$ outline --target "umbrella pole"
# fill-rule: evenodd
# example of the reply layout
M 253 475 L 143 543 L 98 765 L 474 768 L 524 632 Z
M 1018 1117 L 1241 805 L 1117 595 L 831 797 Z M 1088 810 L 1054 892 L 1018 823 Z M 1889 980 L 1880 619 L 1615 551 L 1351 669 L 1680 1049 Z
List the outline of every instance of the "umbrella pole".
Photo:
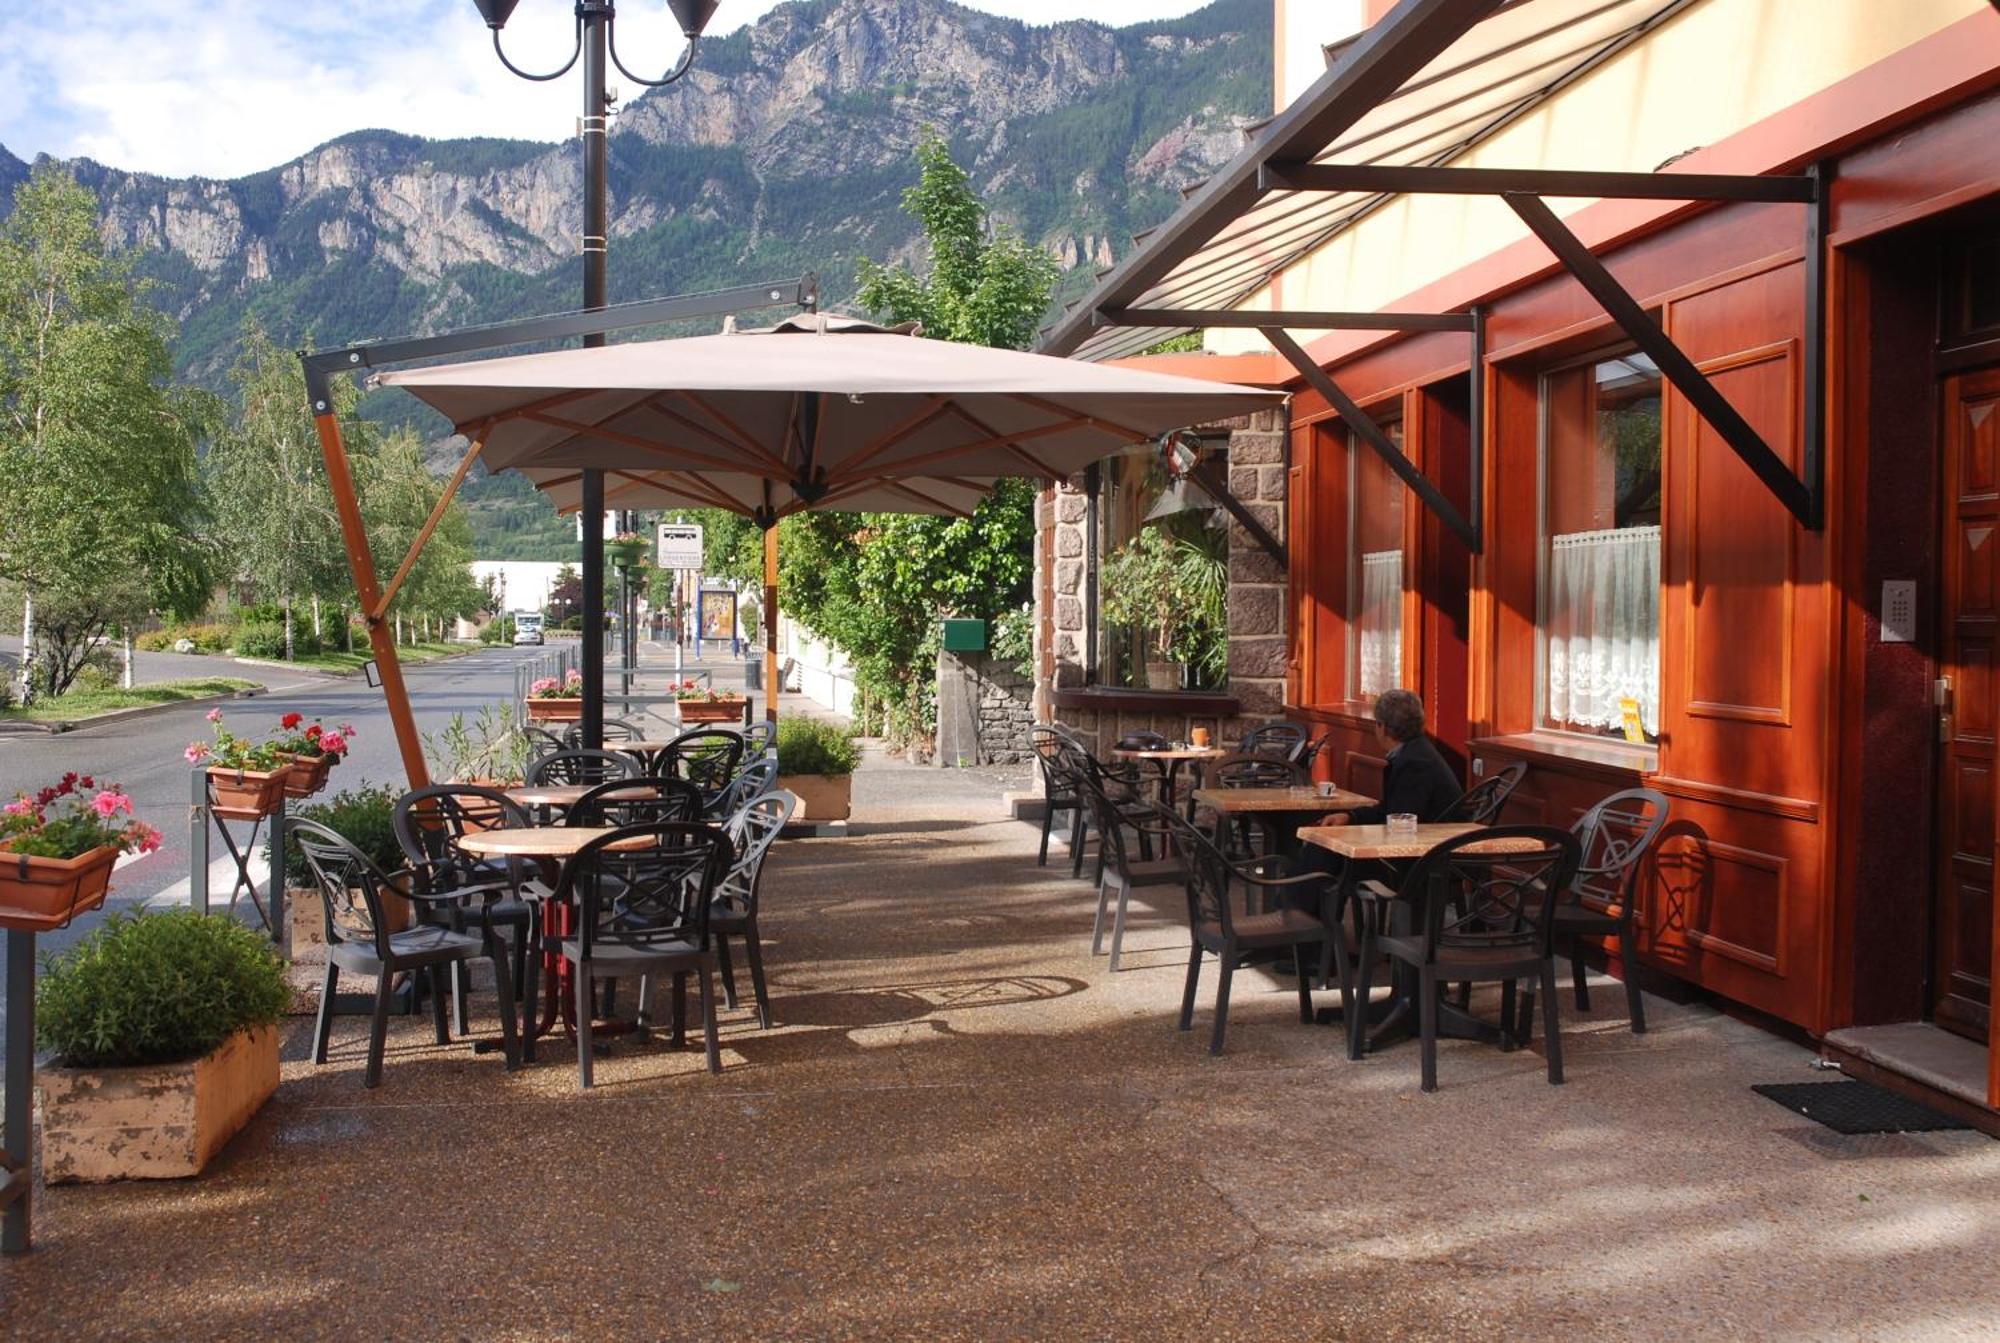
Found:
M 336 416 L 330 412 L 314 417 L 359 605 L 363 612 L 391 722 L 411 789 L 423 788 L 429 784 L 428 769 L 403 676 L 392 631 L 383 619 L 381 595 L 348 457 Z
M 778 582 L 779 536 L 776 522 L 764 531 L 765 639 L 764 666 L 764 682 L 766 689 L 765 718 L 775 726 L 778 718 L 778 699 L 781 689 L 778 682 Z

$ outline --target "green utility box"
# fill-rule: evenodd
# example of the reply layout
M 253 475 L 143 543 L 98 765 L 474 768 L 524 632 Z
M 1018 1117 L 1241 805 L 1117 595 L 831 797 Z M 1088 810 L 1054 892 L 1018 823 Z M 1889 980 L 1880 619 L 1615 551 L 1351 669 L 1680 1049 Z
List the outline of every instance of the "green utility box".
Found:
M 942 621 L 942 648 L 954 652 L 984 652 L 987 647 L 986 622 L 982 620 L 947 618 Z

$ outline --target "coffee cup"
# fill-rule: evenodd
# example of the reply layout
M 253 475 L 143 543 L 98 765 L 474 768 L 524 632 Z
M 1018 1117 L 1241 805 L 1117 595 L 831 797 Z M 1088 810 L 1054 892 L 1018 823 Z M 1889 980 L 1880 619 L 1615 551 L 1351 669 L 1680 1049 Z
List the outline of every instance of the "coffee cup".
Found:
M 1322 798 L 1332 798 L 1337 790 L 1334 781 L 1328 781 L 1320 781 L 1317 785 L 1317 795 Z

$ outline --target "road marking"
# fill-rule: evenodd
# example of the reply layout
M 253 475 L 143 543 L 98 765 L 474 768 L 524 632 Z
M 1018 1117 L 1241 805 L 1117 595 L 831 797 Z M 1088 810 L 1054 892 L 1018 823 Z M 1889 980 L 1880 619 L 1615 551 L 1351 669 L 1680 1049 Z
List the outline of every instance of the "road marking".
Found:
M 226 855 L 211 862 L 208 872 L 209 894 L 212 908 L 225 905 L 230 886 L 236 875 L 235 863 Z M 184 907 L 191 904 L 192 877 L 184 877 L 142 901 L 146 908 Z M 261 845 L 249 862 L 249 872 L 261 890 L 269 875 L 269 866 Z

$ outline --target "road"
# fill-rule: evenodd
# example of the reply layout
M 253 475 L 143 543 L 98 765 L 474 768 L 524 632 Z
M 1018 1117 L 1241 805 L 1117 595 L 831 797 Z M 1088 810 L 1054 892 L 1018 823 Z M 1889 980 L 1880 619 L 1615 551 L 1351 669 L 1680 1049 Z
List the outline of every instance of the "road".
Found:
M 159 852 L 122 859 L 103 910 L 79 918 L 71 928 L 38 938 L 41 951 L 58 951 L 100 923 L 108 911 L 188 903 L 190 768 L 182 755 L 188 743 L 213 736 L 204 714 L 214 705 L 200 702 L 61 734 L 18 732 L 0 735 L 0 800 L 46 785 L 71 770 L 121 785 L 133 797 L 139 816 L 163 830 L 164 842 Z M 357 730 L 353 752 L 333 773 L 327 794 L 368 782 L 403 786 L 404 776 L 381 692 L 359 678 L 314 676 L 283 668 L 247 666 L 229 659 L 160 654 L 141 655 L 140 680 L 218 674 L 262 681 L 271 687 L 267 695 L 222 704 L 229 724 L 244 735 L 267 733 L 283 713 L 295 710 L 333 724 L 352 723 Z M 470 716 L 513 695 L 514 666 L 544 649 L 485 648 L 446 661 L 404 669 L 419 728 L 435 733 L 457 712 Z M 211 841 L 211 888 L 218 901 L 229 891 L 231 870 L 218 838 Z M 717 684 L 739 685 L 740 663 L 716 666 Z M 648 662 L 670 658 L 668 650 L 653 648 Z M 254 919 L 246 900 L 238 914 Z

